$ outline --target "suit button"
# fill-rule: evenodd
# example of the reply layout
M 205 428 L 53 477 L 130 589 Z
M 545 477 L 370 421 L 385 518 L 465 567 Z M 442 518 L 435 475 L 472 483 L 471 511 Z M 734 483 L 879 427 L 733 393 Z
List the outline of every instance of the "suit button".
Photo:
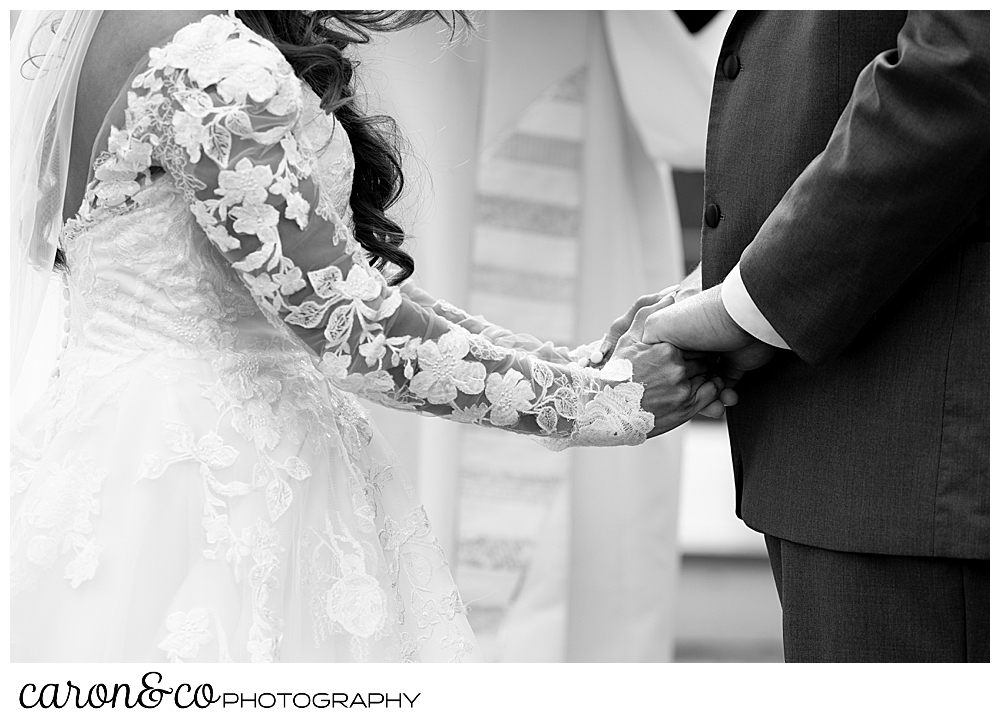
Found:
M 705 216 L 705 223 L 711 228 L 716 228 L 720 222 L 721 216 L 720 209 L 716 204 L 712 203 L 706 207 Z
M 738 56 L 734 54 L 729 54 L 723 61 L 722 67 L 723 75 L 727 78 L 732 80 L 736 78 L 740 71 L 740 64 Z

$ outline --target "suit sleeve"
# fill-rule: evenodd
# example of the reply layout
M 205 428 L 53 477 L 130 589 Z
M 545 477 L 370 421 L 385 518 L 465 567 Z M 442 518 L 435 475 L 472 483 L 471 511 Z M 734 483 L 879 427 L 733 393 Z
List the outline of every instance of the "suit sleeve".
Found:
M 879 55 L 864 69 L 824 151 L 812 161 L 786 193 L 742 255 L 739 268 L 748 292 L 767 320 L 797 355 L 810 364 L 820 364 L 837 356 L 875 314 L 934 254 L 959 241 L 962 231 L 987 212 L 989 162 L 989 12 L 911 11 L 897 38 L 897 49 Z

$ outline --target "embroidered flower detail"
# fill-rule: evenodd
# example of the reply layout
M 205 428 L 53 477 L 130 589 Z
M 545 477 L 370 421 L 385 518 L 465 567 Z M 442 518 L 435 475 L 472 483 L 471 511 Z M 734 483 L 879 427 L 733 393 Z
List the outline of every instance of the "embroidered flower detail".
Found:
M 232 426 L 249 441 L 253 441 L 257 449 L 270 450 L 276 447 L 281 437 L 281 432 L 278 419 L 272 411 L 271 405 L 260 399 L 252 399 L 245 403 L 242 408 L 233 410 Z
M 288 475 L 294 479 L 299 480 L 304 480 L 313 473 L 310 468 L 304 461 L 297 457 L 291 456 L 286 459 L 284 466 Z
M 441 336 L 437 341 L 431 340 L 424 341 L 418 349 L 418 358 L 420 370 L 413 378 L 410 384 L 410 390 L 418 396 L 426 399 L 430 404 L 447 404 L 455 400 L 459 391 L 469 394 L 478 394 L 483 391 L 486 372 L 483 363 L 465 361 L 464 357 L 469 353 L 470 347 L 466 333 L 452 330 Z
M 319 366 L 321 371 L 327 378 L 337 381 L 342 381 L 347 377 L 352 360 L 350 356 L 346 355 L 340 355 L 327 352 L 323 356 Z
M 521 373 L 514 369 L 509 369 L 502 378 L 498 373 L 491 373 L 486 384 L 485 392 L 487 397 L 493 405 L 490 414 L 490 422 L 497 426 L 510 426 L 516 424 L 519 418 L 519 413 L 529 410 L 535 395 L 530 383 L 526 381 Z
M 94 194 L 107 207 L 113 207 L 121 205 L 130 197 L 138 193 L 140 186 L 135 180 L 135 172 L 128 170 L 116 170 L 116 165 L 113 159 L 110 159 L 95 170 L 95 178 L 98 182 L 95 187 Z
M 642 384 L 632 382 L 626 382 L 614 387 L 607 386 L 585 405 L 584 409 L 577 421 L 574 433 L 574 442 L 591 446 L 636 445 L 644 442 L 647 434 L 654 427 L 654 415 L 642 410 L 640 404 L 644 391 Z
M 250 553 L 254 563 L 248 573 L 248 580 L 251 586 L 254 609 L 253 621 L 248 632 L 247 650 L 251 655 L 251 662 L 272 662 L 277 658 L 281 619 L 268 609 L 267 604 L 270 594 L 277 586 L 275 573 L 278 567 L 278 554 L 280 543 L 280 534 L 262 519 L 258 519 L 250 535 L 252 541 Z
M 278 83 L 274 71 L 277 67 L 278 58 L 263 47 L 247 44 L 247 48 L 242 50 L 246 55 L 234 72 L 227 74 L 218 84 L 219 93 L 228 103 L 245 104 L 247 96 L 259 103 L 270 99 L 277 93 Z
M 386 394 L 392 392 L 395 386 L 395 382 L 389 372 L 382 370 L 371 372 L 363 375 L 364 385 L 365 391 L 373 395 Z
M 149 167 L 151 163 L 152 148 L 151 144 L 133 139 L 127 131 L 118 129 L 112 126 L 108 141 L 108 149 L 119 161 L 118 166 L 119 170 L 126 170 L 123 166 L 127 166 L 127 170 L 139 172 Z
M 359 351 L 363 356 L 367 365 L 370 367 L 375 366 L 378 362 L 382 360 L 386 352 L 386 339 L 383 334 L 379 334 L 374 340 L 364 343 L 359 346 Z
M 285 295 L 290 295 L 306 287 L 301 270 L 295 266 L 290 264 L 284 269 L 276 273 L 272 277 L 273 281 L 279 285 L 280 292 Z
M 222 196 L 225 203 L 230 205 L 239 203 L 258 204 L 263 204 L 268 196 L 268 188 L 272 182 L 273 174 L 271 168 L 265 165 L 256 165 L 248 158 L 242 158 L 236 165 L 234 171 L 222 170 L 218 176 L 218 187 L 215 191 L 216 195 Z
M 308 216 L 310 208 L 309 204 L 302 195 L 296 192 L 293 192 L 286 195 L 287 203 L 284 214 L 287 219 L 295 221 L 300 229 L 305 229 L 308 224 Z M 272 184 L 272 192 L 274 187 Z
M 201 119 L 183 111 L 178 111 L 173 114 L 172 123 L 174 130 L 174 137 L 177 143 L 185 149 L 192 163 L 196 163 L 200 160 L 202 146 L 209 141 L 209 128 L 203 124 Z
M 326 614 L 334 621 L 340 624 L 346 632 L 361 638 L 371 637 L 383 627 L 387 619 L 388 600 L 377 579 L 358 568 L 347 573 L 328 590 L 326 597 Z
M 349 299 L 365 302 L 374 300 L 378 297 L 383 287 L 384 281 L 381 276 L 365 265 L 355 265 L 349 271 L 346 280 L 334 282 L 335 289 Z
M 278 82 L 276 94 L 268 102 L 264 109 L 269 113 L 276 116 L 289 115 L 293 110 L 301 105 L 301 87 L 294 77 L 291 69 L 282 58 L 279 62 L 278 68 L 283 71 L 283 79 Z M 308 168 L 295 163 L 302 170 L 307 172 Z
M 181 612 L 176 612 L 169 615 L 166 620 L 167 636 L 158 644 L 158 648 L 166 651 L 169 662 L 184 662 L 183 659 L 196 658 L 202 644 L 206 644 L 212 640 L 212 634 L 209 630 L 210 618 L 206 610 L 200 606 L 187 613 Z
M 480 404 L 462 408 L 454 409 L 449 416 L 454 420 L 461 423 L 477 424 L 481 424 L 490 412 L 490 407 L 486 404 Z
M 176 455 L 165 460 L 155 453 L 147 454 L 140 463 L 138 479 L 155 479 L 163 475 L 170 465 L 186 460 L 193 460 L 199 463 L 199 471 L 204 481 L 221 493 L 229 495 L 244 494 L 249 491 L 247 484 L 235 481 L 224 485 L 216 478 L 212 470 L 232 467 L 240 453 L 233 447 L 224 444 L 222 437 L 211 430 L 195 442 L 194 431 L 186 425 L 174 423 L 164 423 L 164 442 Z M 241 410 L 237 408 L 234 412 L 234 427 Z
M 85 536 L 94 531 L 90 516 L 99 512 L 101 506 L 95 496 L 100 491 L 106 472 L 85 461 L 68 456 L 62 467 L 56 466 L 49 469 L 50 474 L 40 482 L 35 500 L 26 504 L 21 513 L 25 522 L 34 527 L 48 532 L 47 536 L 36 536 L 30 541 L 27 552 L 29 560 L 39 565 L 48 566 L 54 562 L 58 554 L 74 549 L 78 551 L 85 549 L 91 540 Z
M 243 274 L 243 279 L 250 292 L 259 303 L 264 302 L 265 308 L 271 311 L 277 311 L 281 303 L 278 297 L 279 285 L 274 282 L 267 274 L 262 274 L 255 276 L 248 274 Z
M 213 225 L 206 228 L 206 234 L 211 241 L 222 251 L 232 251 L 240 248 L 240 241 L 229 234 L 223 226 Z
M 204 517 L 202 522 L 206 532 L 206 540 L 208 544 L 213 544 L 227 541 L 231 536 L 228 524 L 228 515 L 222 514 L 214 517 Z
M 70 580 L 71 587 L 76 588 L 85 581 L 94 578 L 98 565 L 98 559 L 103 547 L 91 539 L 78 551 L 76 557 L 66 566 L 64 577 Z
M 364 379 L 362 375 L 357 373 L 348 373 L 353 360 L 351 356 L 344 354 L 335 354 L 326 352 L 319 365 L 319 369 L 330 382 L 339 389 L 354 393 L 360 391 L 364 386 Z
M 232 21 L 216 15 L 207 15 L 199 22 L 188 25 L 177 32 L 170 43 L 164 47 L 162 52 L 150 53 L 152 67 L 159 68 L 166 66 L 187 70 L 191 79 L 200 87 L 207 87 L 236 72 L 255 46 L 246 41 L 237 40 L 229 41 L 230 36 L 237 28 Z
M 277 225 L 279 218 L 278 211 L 271 206 L 261 203 L 246 203 L 232 209 L 230 215 L 235 221 L 233 228 L 237 233 L 254 235 L 263 238 Z

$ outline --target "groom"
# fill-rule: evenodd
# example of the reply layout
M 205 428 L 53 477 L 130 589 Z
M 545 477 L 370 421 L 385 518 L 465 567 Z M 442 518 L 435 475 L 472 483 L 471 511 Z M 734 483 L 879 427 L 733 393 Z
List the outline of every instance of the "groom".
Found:
M 764 533 L 783 613 L 784 653 L 787 661 L 989 661 L 989 317 L 989 12 L 739 12 L 727 32 L 717 66 L 709 123 L 701 275 L 686 280 L 682 301 L 653 314 L 646 322 L 643 341 L 668 341 L 683 348 L 723 352 L 721 370 L 736 387 L 740 402 L 727 413 L 737 490 L 737 512 L 749 526 Z

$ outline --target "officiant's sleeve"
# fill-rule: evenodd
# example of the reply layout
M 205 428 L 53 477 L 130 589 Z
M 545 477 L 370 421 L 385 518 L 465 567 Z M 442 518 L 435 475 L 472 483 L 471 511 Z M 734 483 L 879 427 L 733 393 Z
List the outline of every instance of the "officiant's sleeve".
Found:
M 765 318 L 796 354 L 813 365 L 835 358 L 902 286 L 943 248 L 961 241 L 963 231 L 988 214 L 989 154 L 989 12 L 911 11 L 899 34 L 896 49 L 877 56 L 859 75 L 851 98 L 825 148 L 795 181 L 745 250 L 738 266 L 746 289 Z

